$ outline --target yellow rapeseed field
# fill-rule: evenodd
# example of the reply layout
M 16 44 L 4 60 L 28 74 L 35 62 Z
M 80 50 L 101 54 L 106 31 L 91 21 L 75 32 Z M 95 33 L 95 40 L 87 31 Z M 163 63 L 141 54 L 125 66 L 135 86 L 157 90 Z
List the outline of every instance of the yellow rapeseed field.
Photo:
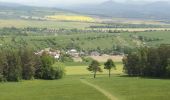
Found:
M 69 21 L 76 21 L 89 22 L 94 22 L 95 21 L 94 18 L 86 16 L 82 16 L 72 15 L 54 15 L 52 16 L 46 16 L 47 19 L 56 20 Z

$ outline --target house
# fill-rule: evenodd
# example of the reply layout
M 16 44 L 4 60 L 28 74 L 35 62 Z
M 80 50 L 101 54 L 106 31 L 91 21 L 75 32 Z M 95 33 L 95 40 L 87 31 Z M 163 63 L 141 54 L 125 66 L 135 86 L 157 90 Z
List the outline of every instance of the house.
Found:
M 93 51 L 93 53 L 92 51 L 90 55 L 93 56 L 100 56 L 100 53 L 96 51 Z
M 78 54 L 81 56 L 85 56 L 88 55 L 88 54 L 82 51 Z
M 60 51 L 58 50 L 54 51 L 49 51 L 49 54 L 55 58 L 55 59 L 59 59 L 60 57 Z
M 79 52 L 75 49 L 70 49 L 72 50 L 69 50 L 65 53 L 71 55 L 73 57 L 79 57 L 80 56 Z

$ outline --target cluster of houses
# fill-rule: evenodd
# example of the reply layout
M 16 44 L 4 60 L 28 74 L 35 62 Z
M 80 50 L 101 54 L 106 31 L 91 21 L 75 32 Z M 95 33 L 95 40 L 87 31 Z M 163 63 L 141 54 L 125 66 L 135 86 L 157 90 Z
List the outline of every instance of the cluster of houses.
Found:
M 62 53 L 58 50 L 54 50 L 50 48 L 46 48 L 46 49 L 38 51 L 39 52 L 35 52 L 35 55 L 37 55 L 41 56 L 44 52 L 52 56 L 56 59 L 59 59 L 61 54 Z
M 28 20 L 28 19 L 35 20 L 41 20 L 43 21 L 48 20 L 46 18 L 33 16 L 20 16 L 20 18 Z
M 41 56 L 44 52 L 52 56 L 56 59 L 59 59 L 61 56 L 61 51 L 59 50 L 54 50 L 50 48 L 46 48 L 46 49 L 41 50 L 37 52 L 35 52 L 35 55 L 37 55 Z M 71 49 L 69 50 L 66 52 L 64 52 L 72 57 L 77 58 L 78 58 L 82 56 L 89 55 L 89 54 L 88 54 L 84 52 L 80 52 L 75 49 Z M 98 53 L 100 52 L 94 51 L 90 53 L 90 55 L 91 56 L 99 56 L 102 54 Z

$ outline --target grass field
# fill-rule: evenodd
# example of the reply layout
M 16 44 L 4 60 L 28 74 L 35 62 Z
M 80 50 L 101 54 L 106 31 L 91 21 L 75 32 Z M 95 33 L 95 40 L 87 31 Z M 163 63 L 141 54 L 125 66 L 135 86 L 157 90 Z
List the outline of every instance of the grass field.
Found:
M 134 77 L 135 78 L 129 77 L 123 77 L 117 76 L 119 77 L 112 77 L 111 79 L 104 77 L 97 78 L 96 80 L 90 79 L 86 79 L 90 82 L 94 84 L 96 84 L 101 87 L 105 89 L 115 96 L 116 97 L 120 99 L 118 100 L 169 100 L 170 96 L 170 88 L 169 83 L 170 85 L 170 80 L 152 79 L 146 79 Z
M 66 74 L 69 75 L 86 75 L 93 74 L 87 70 L 88 65 L 86 66 L 70 66 L 66 67 Z M 116 63 L 117 68 L 116 69 L 112 69 L 112 73 L 111 71 L 112 74 L 117 74 L 118 75 L 123 74 L 122 68 L 122 64 L 120 63 Z M 103 72 L 99 73 L 97 73 L 101 75 L 108 74 L 108 71 L 104 69 L 104 67 L 102 63 L 101 66 L 99 67 L 101 67 Z
M 115 64 L 117 65 L 119 69 L 117 71 L 113 71 L 111 78 L 108 78 L 108 76 L 106 72 L 99 74 L 98 72 L 97 79 L 92 79 L 93 75 L 87 71 L 86 70 L 86 66 L 70 66 L 66 67 L 67 74 L 63 79 L 59 80 L 50 81 L 40 80 L 24 81 L 17 83 L 1 83 L 0 86 L 0 100 L 54 100 L 106 100 L 113 100 L 106 97 L 108 96 L 103 93 L 107 93 L 111 94 L 111 96 L 117 98 L 114 100 L 169 100 L 170 96 L 170 80 L 158 79 L 151 79 L 135 77 L 128 77 L 122 76 L 122 65 L 119 63 Z M 91 86 L 81 81 L 82 80 L 86 82 L 93 85 Z
M 25 81 L 18 83 L 10 83 L 0 84 L 0 100 L 80 100 L 81 97 L 81 100 L 96 100 L 99 98 L 102 100 L 107 100 L 107 98 L 100 93 L 96 91 L 96 90 L 85 85 L 80 82 L 78 78 L 69 76 L 61 80 L 51 81 L 36 80 L 30 81 Z M 89 96 L 84 96 L 87 95 Z M 82 90 L 84 91 L 81 91 Z
M 109 59 L 111 59 L 115 62 L 121 62 L 123 58 L 123 56 L 118 56 L 120 55 L 116 56 L 104 55 L 100 56 L 91 56 L 89 57 L 100 62 L 105 62 Z

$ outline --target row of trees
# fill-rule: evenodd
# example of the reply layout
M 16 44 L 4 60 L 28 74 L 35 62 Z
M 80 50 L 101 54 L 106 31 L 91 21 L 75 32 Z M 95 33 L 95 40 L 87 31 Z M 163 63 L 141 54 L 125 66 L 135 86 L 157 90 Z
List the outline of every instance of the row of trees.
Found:
M 38 79 L 44 79 L 51 80 L 61 78 L 64 74 L 63 66 L 57 65 L 56 63 L 56 67 L 53 66 L 55 62 L 54 58 L 44 52 L 45 53 L 41 56 L 38 56 L 34 55 L 33 50 L 26 47 L 26 48 L 15 49 L 11 48 L 12 49 L 2 49 L 1 47 L 0 54 L 0 81 L 19 81 L 23 79 L 26 80 L 30 80 L 35 78 Z
M 96 78 L 96 73 L 98 72 L 102 72 L 102 70 L 100 66 L 100 64 L 97 60 L 93 60 L 90 65 L 89 65 L 87 69 L 92 72 L 94 73 L 94 78 Z M 116 68 L 116 67 L 113 61 L 111 60 L 113 59 L 108 59 L 107 62 L 104 63 L 104 69 L 107 69 L 109 72 L 109 78 L 111 75 L 111 70 L 112 68 Z
M 161 28 L 159 27 L 164 28 L 168 26 L 154 25 L 149 24 L 151 25 L 147 24 L 125 24 L 113 23 L 109 23 L 111 24 L 103 23 L 106 25 L 94 25 L 89 27 L 92 28 Z
M 158 48 L 147 48 L 147 47 L 139 49 L 138 52 L 129 53 L 123 60 L 124 65 L 124 69 L 127 74 L 131 76 L 138 76 L 155 77 L 166 77 L 170 78 L 170 45 L 162 45 Z

